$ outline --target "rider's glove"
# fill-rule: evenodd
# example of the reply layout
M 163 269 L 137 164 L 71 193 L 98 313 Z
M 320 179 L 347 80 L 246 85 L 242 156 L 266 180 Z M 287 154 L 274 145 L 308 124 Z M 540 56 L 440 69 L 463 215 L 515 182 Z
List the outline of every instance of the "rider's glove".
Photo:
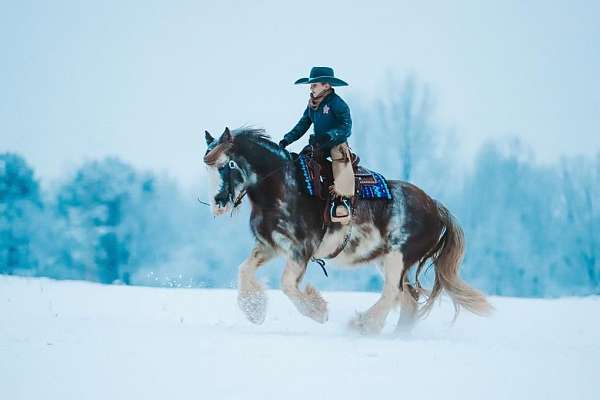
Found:
M 331 143 L 333 139 L 329 132 L 324 133 L 326 134 L 322 134 L 317 137 L 317 141 L 320 146 L 327 146 Z
M 290 144 L 286 139 L 282 139 L 282 141 L 281 139 L 278 145 L 282 148 L 284 148 Z

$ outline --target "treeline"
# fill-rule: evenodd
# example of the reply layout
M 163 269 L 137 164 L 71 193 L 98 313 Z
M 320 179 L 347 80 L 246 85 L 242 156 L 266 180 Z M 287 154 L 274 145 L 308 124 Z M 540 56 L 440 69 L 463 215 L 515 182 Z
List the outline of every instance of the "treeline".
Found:
M 445 204 L 457 217 L 466 234 L 467 250 L 462 275 L 467 281 L 491 294 L 538 297 L 600 293 L 600 235 L 596 229 L 600 224 L 600 157 L 564 159 L 551 165 L 541 165 L 532 161 L 531 151 L 517 141 L 506 143 L 488 143 L 481 148 L 472 168 L 466 169 L 455 151 L 460 145 L 460 139 L 436 125 L 431 97 L 426 87 L 409 78 L 394 85 L 383 101 L 370 104 L 352 103 L 354 127 L 350 145 L 361 156 L 362 164 L 380 171 L 389 178 L 409 180 Z M 147 171 L 140 171 L 116 157 L 87 162 L 48 189 L 42 190 L 31 166 L 19 154 L 3 153 L 0 157 L 0 274 L 50 277 L 60 279 L 81 279 L 105 283 L 198 287 L 231 287 L 235 285 L 238 264 L 247 256 L 252 244 L 246 206 L 238 216 L 213 219 L 208 208 L 197 202 L 195 196 L 183 194 L 174 181 Z M 378 290 L 382 282 L 375 269 L 329 270 L 330 278 L 324 278 L 317 267 L 309 267 L 308 278 L 324 289 Z M 283 261 L 269 263 L 259 274 L 272 287 L 278 287 Z
M 197 206 L 195 200 L 183 197 L 175 182 L 146 171 L 139 171 L 123 161 L 112 157 L 85 163 L 68 177 L 44 194 L 32 168 L 21 156 L 13 153 L 2 153 L 0 159 L 0 273 L 30 276 L 43 276 L 60 279 L 80 279 L 106 283 L 182 286 L 220 286 L 232 284 L 235 274 L 217 274 L 222 262 L 238 263 L 243 251 L 229 251 L 229 256 L 219 257 L 216 243 L 228 234 L 218 222 L 209 229 L 207 222 L 211 221 L 206 210 Z
M 432 96 L 426 85 L 419 84 L 416 79 L 410 77 L 400 82 L 392 81 L 387 85 L 389 92 L 376 102 L 355 107 L 358 122 L 353 134 L 355 146 L 366 164 L 382 171 L 389 177 L 398 177 L 413 182 L 444 203 L 457 217 L 465 232 L 467 244 L 463 276 L 475 285 L 492 294 L 535 297 L 600 293 L 600 235 L 596 229 L 600 224 L 600 152 L 594 157 L 566 157 L 554 163 L 544 165 L 534 161 L 535 152 L 515 138 L 500 142 L 487 142 L 479 150 L 473 166 L 469 169 L 460 158 L 461 139 L 458 134 L 446 131 L 436 123 Z

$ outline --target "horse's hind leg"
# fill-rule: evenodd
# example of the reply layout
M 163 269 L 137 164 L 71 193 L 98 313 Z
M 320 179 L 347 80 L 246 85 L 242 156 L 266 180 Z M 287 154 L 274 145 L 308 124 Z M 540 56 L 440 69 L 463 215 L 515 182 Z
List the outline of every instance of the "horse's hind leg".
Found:
M 364 313 L 358 313 L 356 317 L 350 322 L 350 327 L 364 334 L 375 334 L 380 333 L 384 326 L 385 321 L 390 311 L 395 305 L 400 293 L 399 284 L 403 267 L 403 255 L 399 252 L 393 252 L 386 254 L 383 258 L 382 267 L 384 278 L 384 287 L 381 296 L 377 302 Z
M 282 278 L 282 290 L 288 296 L 300 313 L 318 322 L 323 323 L 327 321 L 328 317 L 327 304 L 318 291 L 310 285 L 306 285 L 304 293 L 299 289 L 299 285 L 306 270 L 306 262 L 299 262 L 288 259 Z
M 259 267 L 274 257 L 274 252 L 269 248 L 257 242 L 249 257 L 243 261 L 239 267 L 238 294 L 238 305 L 250 321 L 256 324 L 263 324 L 266 313 L 266 304 L 267 302 L 263 287 L 256 279 L 256 272 Z
M 418 299 L 419 293 L 409 285 L 406 279 L 403 283 L 403 289 L 399 294 L 397 300 L 400 306 L 400 315 L 395 331 L 397 334 L 410 332 L 417 318 L 418 304 Z

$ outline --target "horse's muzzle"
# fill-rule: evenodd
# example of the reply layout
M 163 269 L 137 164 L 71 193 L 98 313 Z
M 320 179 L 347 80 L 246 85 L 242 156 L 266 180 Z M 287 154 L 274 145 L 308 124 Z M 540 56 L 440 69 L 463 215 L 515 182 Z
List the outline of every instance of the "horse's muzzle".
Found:
M 218 204 L 213 204 L 212 209 L 213 215 L 216 216 L 220 216 L 230 211 L 232 207 L 231 203 L 228 203 L 224 205 Z
M 218 216 L 222 215 L 226 213 L 231 210 L 232 206 L 231 197 L 227 192 L 223 192 L 216 195 L 213 202 L 212 209 L 213 215 Z

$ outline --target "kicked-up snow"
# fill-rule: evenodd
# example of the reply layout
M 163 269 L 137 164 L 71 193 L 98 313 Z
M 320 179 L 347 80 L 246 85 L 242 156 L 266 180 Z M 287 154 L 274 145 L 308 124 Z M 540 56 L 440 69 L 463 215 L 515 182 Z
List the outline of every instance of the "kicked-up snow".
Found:
M 268 315 L 263 325 L 251 325 L 238 309 L 235 290 L 147 288 L 0 276 L 0 399 L 303 399 L 534 399 L 600 399 L 600 298 L 524 299 L 491 297 L 496 312 L 491 318 L 481 318 L 462 312 L 455 325 L 449 326 L 453 310 L 448 302 L 441 304 L 407 336 L 395 337 L 392 333 L 398 314 L 390 315 L 383 335 L 375 337 L 362 337 L 349 331 L 346 325 L 356 311 L 367 309 L 378 298 L 376 293 L 324 292 L 329 304 L 329 321 L 322 325 L 299 315 L 289 300 L 279 291 L 269 291 Z

